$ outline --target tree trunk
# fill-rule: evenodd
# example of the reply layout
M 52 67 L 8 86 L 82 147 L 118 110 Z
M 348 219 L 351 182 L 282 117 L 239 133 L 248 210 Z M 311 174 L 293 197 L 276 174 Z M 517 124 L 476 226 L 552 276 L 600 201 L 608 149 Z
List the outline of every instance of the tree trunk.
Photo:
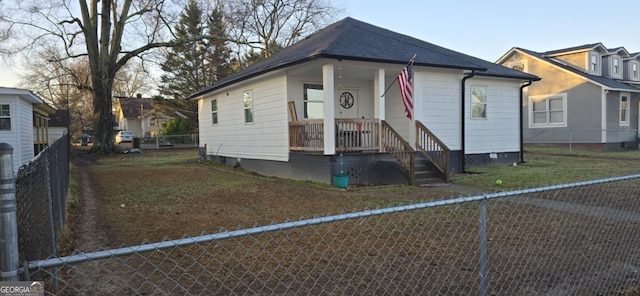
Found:
M 112 113 L 112 81 L 105 81 L 98 79 L 94 79 L 94 120 L 96 131 L 94 144 L 91 150 L 92 153 L 109 154 L 116 152 L 117 148 L 114 142 L 114 119 Z

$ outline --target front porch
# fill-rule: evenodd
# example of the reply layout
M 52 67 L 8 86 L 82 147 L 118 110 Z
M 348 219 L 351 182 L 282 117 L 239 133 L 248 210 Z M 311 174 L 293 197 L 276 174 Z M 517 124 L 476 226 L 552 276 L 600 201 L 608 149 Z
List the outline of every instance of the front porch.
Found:
M 448 181 L 450 171 L 450 153 L 448 147 L 433 134 L 420 122 L 416 120 L 416 145 L 411 145 L 404 139 L 384 120 L 372 119 L 345 118 L 334 120 L 332 138 L 326 141 L 325 119 L 312 119 L 289 122 L 289 145 L 290 151 L 295 152 L 311 153 L 321 155 L 333 155 L 347 153 L 389 154 L 406 174 L 409 184 L 425 183 L 434 176 L 426 171 L 431 168 L 437 170 L 444 181 Z M 329 150 L 327 154 L 326 142 L 329 142 Z

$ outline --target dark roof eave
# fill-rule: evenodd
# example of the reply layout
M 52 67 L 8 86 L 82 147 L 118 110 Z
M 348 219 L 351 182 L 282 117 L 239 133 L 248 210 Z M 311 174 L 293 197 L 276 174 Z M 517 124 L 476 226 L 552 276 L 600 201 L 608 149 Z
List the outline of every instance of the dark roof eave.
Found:
M 542 79 L 539 77 L 535 76 L 531 77 L 519 76 L 508 75 L 496 74 L 480 72 L 481 73 L 476 73 L 476 77 L 477 76 L 494 77 L 501 78 L 518 79 L 530 81 L 539 81 Z
M 325 58 L 341 60 L 372 62 L 404 65 L 405 62 L 394 60 L 375 59 L 360 57 L 326 54 L 317 54 L 273 67 L 266 68 L 262 70 L 219 84 L 192 94 L 186 97 L 187 100 L 192 100 L 198 97 L 224 87 L 228 86 L 241 80 L 244 80 L 256 77 L 269 72 L 296 65 L 309 61 L 321 58 Z M 428 67 L 452 69 L 482 71 L 486 71 L 489 69 L 482 67 L 471 67 L 426 63 L 414 62 L 414 65 Z

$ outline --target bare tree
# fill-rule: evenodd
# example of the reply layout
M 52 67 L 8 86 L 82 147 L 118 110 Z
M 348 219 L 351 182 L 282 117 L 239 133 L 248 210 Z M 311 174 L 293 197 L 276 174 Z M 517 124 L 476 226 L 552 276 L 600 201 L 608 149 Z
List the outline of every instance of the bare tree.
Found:
M 265 58 L 280 49 L 289 46 L 304 37 L 325 26 L 328 22 L 333 21 L 336 15 L 342 14 L 342 10 L 333 5 L 330 0 L 232 0 L 227 2 L 227 13 L 233 26 L 233 36 L 237 39 L 246 41 L 243 43 L 261 49 Z
M 21 36 L 27 43 L 12 47 L 16 50 L 38 55 L 39 48 L 58 48 L 57 55 L 51 55 L 50 62 L 58 62 L 70 59 L 85 58 L 89 65 L 93 106 L 93 114 L 96 137 L 92 152 L 110 153 L 117 150 L 113 141 L 114 129 L 114 120 L 112 114 L 112 94 L 117 73 L 134 57 L 144 58 L 145 53 L 160 47 L 173 46 L 176 41 L 169 42 L 171 35 L 171 25 L 175 19 L 173 2 L 168 0 L 76 0 L 60 0 L 50 1 L 30 0 L 24 1 L 14 0 L 4 4 L 12 7 L 11 13 L 6 13 L 3 22 L 19 32 Z M 5 53 L 12 50 L 5 47 Z
M 30 89 L 35 93 L 57 109 L 62 110 L 68 110 L 70 117 L 69 134 L 77 136 L 82 133 L 86 128 L 91 128 L 93 111 L 90 86 L 90 75 L 86 60 L 64 61 L 53 63 L 44 58 L 37 58 L 29 61 L 27 68 L 27 73 L 22 79 L 21 85 Z
M 69 110 L 71 118 L 70 134 L 77 136 L 87 130 L 94 130 L 92 95 L 93 91 L 91 75 L 89 64 L 86 58 L 79 58 L 72 60 L 65 60 L 55 57 L 48 57 L 43 56 L 29 60 L 25 74 L 22 78 L 22 85 L 32 90 L 58 110 Z M 134 63 L 133 59 L 117 73 L 114 82 L 114 96 L 133 96 L 137 93 L 144 93 L 152 89 L 149 76 L 142 70 L 140 63 Z
M 57 49 L 56 54 L 48 55 L 51 63 L 84 57 L 88 61 L 93 102 L 93 117 L 96 135 L 92 152 L 111 153 L 117 150 L 113 139 L 114 131 L 114 119 L 112 113 L 112 97 L 117 73 L 133 58 L 144 60 L 156 49 L 208 38 L 224 39 L 238 44 L 261 47 L 266 57 L 272 52 L 272 43 L 287 46 L 321 26 L 327 18 L 334 16 L 333 9 L 322 0 L 233 0 L 230 13 L 235 17 L 231 21 L 239 37 L 227 39 L 219 36 L 194 36 L 189 40 L 177 38 L 172 29 L 184 4 L 182 0 L 3 0 L 3 15 L 0 19 L 0 31 L 5 29 L 11 41 L 0 42 L 0 52 L 7 54 L 22 52 L 30 56 L 42 54 L 41 49 Z

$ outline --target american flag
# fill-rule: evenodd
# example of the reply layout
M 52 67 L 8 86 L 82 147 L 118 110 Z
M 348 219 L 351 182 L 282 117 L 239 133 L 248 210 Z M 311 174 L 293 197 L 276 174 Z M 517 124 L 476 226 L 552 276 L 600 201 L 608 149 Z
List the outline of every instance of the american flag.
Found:
M 413 60 L 406 66 L 405 66 L 397 78 L 399 85 L 403 103 L 405 110 L 405 115 L 411 120 L 413 116 L 413 89 L 412 72 L 412 68 Z

